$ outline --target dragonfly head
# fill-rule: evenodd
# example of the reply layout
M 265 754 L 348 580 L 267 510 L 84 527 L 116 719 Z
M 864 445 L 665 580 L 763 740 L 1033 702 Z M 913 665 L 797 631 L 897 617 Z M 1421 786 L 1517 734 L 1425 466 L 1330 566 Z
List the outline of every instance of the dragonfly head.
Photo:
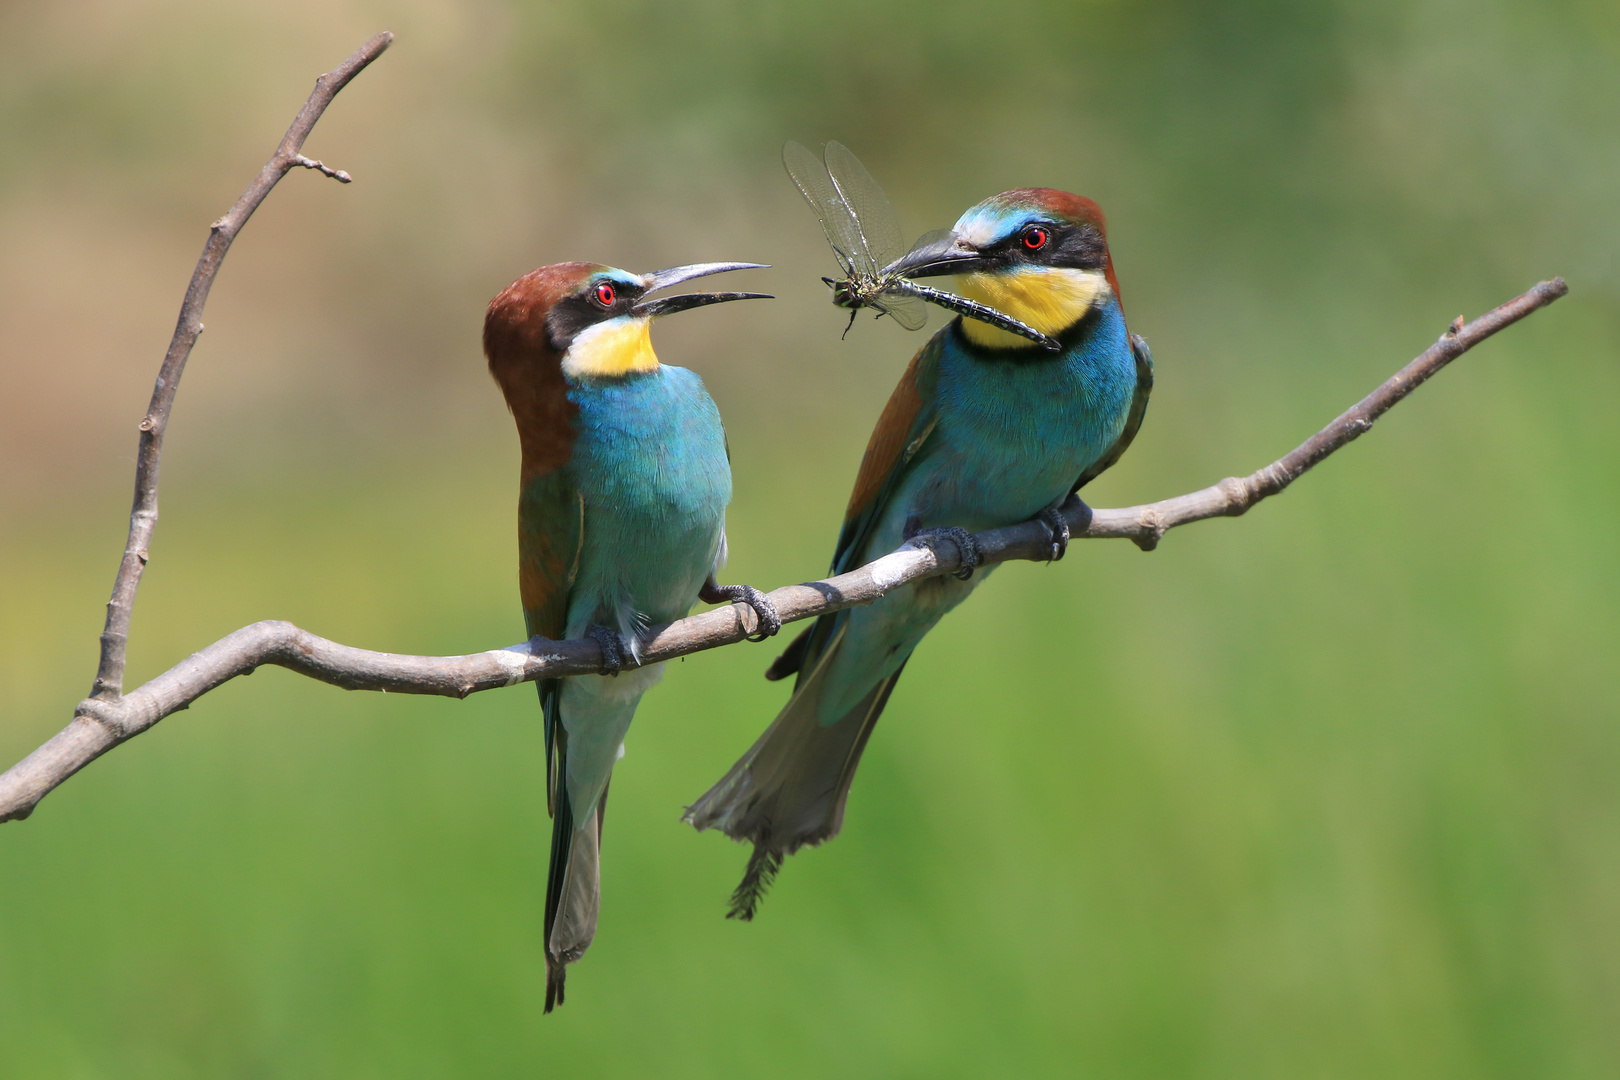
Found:
M 1099 207 L 1092 200 L 1052 189 L 1036 188 L 1002 192 L 969 209 L 951 230 L 928 235 L 885 271 L 911 278 L 956 275 L 961 293 L 1049 335 L 1058 335 L 1095 307 L 1119 296 L 1107 245 L 1105 220 Z M 989 324 L 964 318 L 964 332 L 978 344 L 997 347 L 1028 347 L 1033 343 Z
M 691 293 L 648 300 L 650 294 L 696 278 L 733 270 L 763 268 L 761 263 L 711 263 L 684 265 L 643 275 L 596 264 L 572 262 L 540 268 L 519 279 L 495 298 L 486 317 L 485 344 L 491 370 L 511 400 L 513 387 L 547 376 L 546 367 L 571 377 L 613 377 L 655 369 L 659 364 L 650 344 L 649 323 L 656 317 L 732 300 L 769 297 L 764 294 L 729 292 Z

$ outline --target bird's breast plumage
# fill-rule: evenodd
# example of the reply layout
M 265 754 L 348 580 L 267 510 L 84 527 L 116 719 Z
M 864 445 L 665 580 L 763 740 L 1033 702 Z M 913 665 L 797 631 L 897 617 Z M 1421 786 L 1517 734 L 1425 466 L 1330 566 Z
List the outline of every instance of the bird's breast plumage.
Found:
M 662 365 L 651 371 L 617 379 L 571 381 L 569 397 L 578 407 L 578 433 L 568 467 L 583 502 L 585 543 L 569 618 L 571 636 L 579 619 L 590 620 L 592 604 L 630 603 L 639 618 L 654 622 L 681 617 L 689 609 L 719 550 L 731 482 L 720 415 L 698 376 L 687 369 Z
M 1055 354 L 1036 349 L 982 350 L 966 339 L 957 325 L 947 329 L 935 387 L 938 422 L 926 459 L 917 463 L 912 512 L 926 508 L 925 516 L 972 529 L 995 527 L 1022 520 L 1065 497 L 1082 472 L 1111 448 L 1122 431 L 1135 387 L 1135 366 L 1118 303 L 1108 302 L 1093 310 L 1065 351 Z
M 1088 467 L 1108 453 L 1124 430 L 1136 385 L 1135 364 L 1119 305 L 1110 301 L 1095 309 L 1065 337 L 1068 347 L 1056 354 L 1037 349 L 985 350 L 968 341 L 954 322 L 928 348 L 938 351 L 927 375 L 919 380 L 919 415 L 933 415 L 916 456 L 898 466 L 904 473 L 848 567 L 867 562 L 900 546 L 908 526 L 927 528 L 957 526 L 976 531 L 1014 524 L 1062 501 Z M 879 680 L 893 674 L 932 626 L 988 576 L 991 566 L 964 582 L 946 575 L 915 583 L 867 607 L 848 612 L 846 638 L 827 688 L 818 699 L 817 716 L 823 725 L 838 721 Z

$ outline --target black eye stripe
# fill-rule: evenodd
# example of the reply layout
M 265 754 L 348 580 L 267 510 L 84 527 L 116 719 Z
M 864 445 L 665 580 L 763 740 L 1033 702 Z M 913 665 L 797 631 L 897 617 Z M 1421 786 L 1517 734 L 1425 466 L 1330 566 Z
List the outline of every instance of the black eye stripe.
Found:
M 1042 261 L 1054 266 L 1088 269 L 1099 269 L 1105 265 L 1107 248 L 1103 235 L 1091 225 L 1082 225 L 1055 234 L 1039 256 Z
M 642 292 L 641 287 L 623 282 L 600 280 L 553 305 L 546 318 L 548 333 L 554 348 L 560 352 L 565 352 L 577 334 L 591 326 L 623 314 L 626 308 L 638 300 Z M 605 287 L 612 291 L 612 303 L 604 304 L 598 291 Z

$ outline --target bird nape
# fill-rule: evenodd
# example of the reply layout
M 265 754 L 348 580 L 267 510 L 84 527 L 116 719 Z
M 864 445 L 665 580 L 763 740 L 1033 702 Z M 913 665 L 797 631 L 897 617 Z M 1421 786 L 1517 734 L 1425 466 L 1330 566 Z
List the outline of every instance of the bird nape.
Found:
M 695 372 L 660 364 L 649 339 L 650 323 L 657 317 L 733 300 L 769 297 L 753 293 L 696 293 L 649 299 L 649 294 L 702 276 L 761 267 L 750 263 L 698 263 L 640 276 L 602 265 L 574 262 L 542 267 L 520 278 L 494 298 L 485 317 L 484 346 L 490 369 L 516 420 L 521 448 L 518 539 L 520 595 L 528 634 L 556 640 L 589 636 L 600 642 L 609 674 L 539 682 L 547 760 L 547 804 L 554 820 L 545 904 L 546 1012 L 564 1001 L 567 966 L 581 958 L 595 934 L 600 896 L 599 853 L 609 782 L 638 702 L 661 675 L 661 665 L 640 665 L 640 633 L 648 625 L 683 617 L 696 601 L 740 600 L 755 608 L 763 636 L 781 625 L 770 602 L 749 586 L 719 586 L 714 581 L 725 555 L 724 520 L 732 483 L 720 413 Z
M 935 235 L 884 269 L 907 279 L 955 275 L 960 293 L 1018 324 L 959 316 L 934 335 L 914 357 L 878 420 L 856 479 L 830 569 L 835 574 L 855 569 L 908 541 L 924 546 L 948 535 L 965 554 L 959 575 L 926 579 L 895 590 L 876 603 L 821 616 L 795 639 L 767 673 L 767 678 L 797 677 L 790 699 L 759 739 L 684 816 L 698 830 L 714 828 L 755 846 L 742 881 L 733 894 L 730 917 L 749 920 L 786 855 L 836 836 L 861 753 L 912 652 L 930 629 L 990 572 L 972 573 L 977 558 L 968 533 L 1038 518 L 1048 527 L 1054 560 L 1065 552 L 1069 532 L 1057 508 L 1067 497 L 1119 459 L 1142 422 L 1152 382 L 1152 360 L 1144 342 L 1127 332 L 1101 210 L 1089 199 L 1047 188 L 1002 192 L 969 209 L 951 230 Z M 1025 331 L 1056 342 L 1050 350 Z

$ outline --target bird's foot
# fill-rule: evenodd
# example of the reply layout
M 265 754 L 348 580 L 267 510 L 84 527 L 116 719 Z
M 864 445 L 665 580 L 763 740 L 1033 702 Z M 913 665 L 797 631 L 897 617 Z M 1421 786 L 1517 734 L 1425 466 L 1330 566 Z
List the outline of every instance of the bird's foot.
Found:
M 756 628 L 754 633 L 747 635 L 747 641 L 760 642 L 778 633 L 782 625 L 782 620 L 773 602 L 762 592 L 753 586 L 742 584 L 720 586 L 711 577 L 700 591 L 699 598 L 706 603 L 743 603 L 750 607 L 756 615 Z
M 621 671 L 623 664 L 623 643 L 618 633 L 609 627 L 600 624 L 590 626 L 586 632 L 586 636 L 597 642 L 602 649 L 604 670 L 603 674 L 616 677 Z
M 1042 510 L 1035 519 L 1047 528 L 1049 537 L 1050 547 L 1047 563 L 1061 560 L 1065 554 L 1071 537 L 1069 525 L 1066 518 L 1059 509 L 1049 507 Z
M 906 539 L 917 546 L 937 551 L 935 544 L 942 540 L 951 542 L 957 549 L 960 559 L 960 568 L 952 574 L 960 580 L 968 580 L 983 560 L 971 533 L 961 527 L 950 526 L 913 531 Z

